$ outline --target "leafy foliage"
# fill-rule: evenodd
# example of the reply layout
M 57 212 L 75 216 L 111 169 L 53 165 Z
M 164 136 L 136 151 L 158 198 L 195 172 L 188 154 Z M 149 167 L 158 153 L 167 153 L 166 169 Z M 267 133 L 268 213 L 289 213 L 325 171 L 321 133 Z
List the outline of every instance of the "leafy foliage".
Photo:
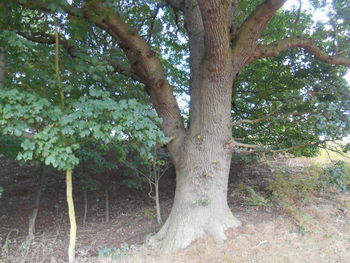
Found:
M 290 169 L 283 169 L 276 171 L 275 176 L 271 182 L 269 187 L 272 192 L 273 197 L 280 203 L 283 208 L 285 207 L 287 211 L 290 206 L 297 207 L 306 203 L 309 198 L 320 188 L 320 177 L 322 174 L 322 170 L 316 167 L 312 167 L 300 172 L 294 171 Z
M 268 116 L 264 121 L 234 127 L 233 134 L 235 138 L 244 138 L 243 142 L 264 145 L 269 149 L 293 148 L 293 154 L 311 156 L 317 152 L 318 147 L 328 141 L 342 138 L 349 133 L 349 86 L 342 78 L 347 70 L 341 67 L 333 67 L 317 61 L 310 55 L 299 48 L 285 52 L 275 59 L 262 59 L 245 67 L 240 73 L 234 85 L 232 116 L 233 120 L 249 119 L 253 120 Z M 48 3 L 48 9 L 54 10 L 53 14 L 22 8 L 16 1 L 1 1 L 0 45 L 5 46 L 7 51 L 7 86 L 32 92 L 48 99 L 58 105 L 57 82 L 53 79 L 54 69 L 52 65 L 54 55 L 50 45 L 37 43 L 28 40 L 31 36 L 44 42 L 54 33 L 53 17 L 57 16 L 62 39 L 60 49 L 60 61 L 64 66 L 61 74 L 66 97 L 78 100 L 90 94 L 90 89 L 108 91 L 112 96 L 117 95 L 118 100 L 136 98 L 139 102 L 149 104 L 149 99 L 144 94 L 139 83 L 119 74 L 115 74 L 110 62 L 114 61 L 126 68 L 130 67 L 128 59 L 108 33 L 96 27 L 79 15 L 67 15 L 64 10 L 67 1 L 55 0 Z M 163 64 L 164 71 L 174 88 L 179 100 L 188 101 L 190 66 L 188 60 L 189 54 L 184 19 L 180 12 L 154 0 L 122 1 L 102 1 L 111 11 L 115 11 L 151 45 Z M 269 43 L 287 37 L 303 36 L 313 38 L 323 49 L 332 54 L 342 51 L 342 56 L 348 54 L 349 40 L 348 1 L 335 1 L 330 4 L 325 1 L 312 0 L 309 9 L 295 7 L 278 11 L 268 24 L 259 42 Z M 233 19 L 237 28 L 261 2 L 241 0 Z M 323 23 L 314 21 L 313 14 L 314 8 L 324 9 L 328 20 Z M 82 2 L 78 0 L 69 2 L 72 8 L 81 6 Z M 187 109 L 183 108 L 184 119 L 188 119 Z
M 262 120 L 254 123 L 246 123 L 239 127 L 234 127 L 233 134 L 235 138 L 243 138 L 244 142 L 266 146 L 270 149 L 277 149 L 292 148 L 292 152 L 297 155 L 312 156 L 316 154 L 319 146 L 331 141 L 343 138 L 350 133 L 350 123 L 349 110 L 350 100 L 349 85 L 343 78 L 346 72 L 345 68 L 328 65 L 317 60 L 311 55 L 301 49 L 293 49 L 283 52 L 279 57 L 272 59 L 261 59 L 245 67 L 240 73 L 234 85 L 234 95 L 232 99 L 234 121 L 245 119 L 255 120 L 260 119 Z M 330 53 L 335 54 L 342 49 L 342 55 L 347 56 L 349 51 L 349 41 L 344 41 L 349 38 L 349 23 L 346 17 L 348 1 L 317 1 L 310 1 L 310 7 L 306 9 L 307 5 L 297 6 L 277 12 L 268 24 L 266 29 L 261 37 L 261 42 L 270 43 L 288 37 L 295 37 L 302 36 L 314 39 L 319 46 Z M 240 10 L 235 18 L 239 25 L 261 1 L 240 1 Z M 322 9 L 327 16 L 327 23 L 315 22 L 313 15 L 315 8 Z
M 248 205 L 253 206 L 259 206 L 268 207 L 272 206 L 272 205 L 268 199 L 261 194 L 255 191 L 253 187 L 249 186 L 246 186 L 246 190 L 249 194 L 251 196 L 247 197 L 244 197 L 245 200 Z
M 299 62 L 297 58 L 299 54 L 293 51 L 283 53 L 278 59 L 266 59 L 257 61 L 245 68 L 238 77 L 234 87 L 236 92 L 233 98 L 233 117 L 236 121 L 241 119 L 262 120 L 252 124 L 246 123 L 239 127 L 234 127 L 233 133 L 235 138 L 244 138 L 244 142 L 261 145 L 266 145 L 272 149 L 280 149 L 301 146 L 291 151 L 297 155 L 312 156 L 317 152 L 318 146 L 322 145 L 329 141 L 340 139 L 348 135 L 350 131 L 350 103 L 349 86 L 343 78 L 345 70 L 330 66 L 312 59 L 308 54 L 304 53 L 305 59 Z
M 8 158 L 13 159 L 15 159 L 18 154 L 21 150 L 21 143 L 23 142 L 23 138 L 19 137 L 11 136 L 0 136 L 0 153 Z
M 133 99 L 116 102 L 105 92 L 94 90 L 90 90 L 90 97 L 83 96 L 76 100 L 68 100 L 64 111 L 47 99 L 31 93 L 14 89 L 5 89 L 0 91 L 0 130 L 4 135 L 20 136 L 24 133 L 29 133 L 31 138 L 26 138 L 21 145 L 24 150 L 17 155 L 18 160 L 31 160 L 36 159 L 61 170 L 70 169 L 78 164 L 78 159 L 75 152 L 85 140 L 92 140 L 100 141 L 106 144 L 121 141 L 130 137 L 132 132 L 134 138 L 142 142 L 142 150 L 144 155 L 151 155 L 147 151 L 156 141 L 165 139 L 157 125 L 160 121 L 152 110 Z
M 332 166 L 325 168 L 324 171 L 323 181 L 328 185 L 334 186 L 336 188 L 342 191 L 350 191 L 350 168 L 349 164 L 343 161 L 338 161 Z

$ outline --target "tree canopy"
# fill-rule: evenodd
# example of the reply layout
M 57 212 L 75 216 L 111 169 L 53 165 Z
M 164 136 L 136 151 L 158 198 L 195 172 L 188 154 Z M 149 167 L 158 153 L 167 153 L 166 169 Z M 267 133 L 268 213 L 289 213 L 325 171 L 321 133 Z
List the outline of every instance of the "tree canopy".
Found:
M 54 30 L 57 25 L 60 31 L 60 59 L 62 66 L 62 80 L 64 92 L 72 99 L 88 94 L 90 89 L 102 90 L 118 95 L 118 99 L 136 98 L 145 103 L 150 103 L 143 90 L 139 78 L 132 71 L 130 63 L 123 49 L 106 29 L 97 23 L 110 13 L 117 12 L 124 21 L 147 41 L 161 61 L 164 73 L 174 88 L 178 100 L 183 101 L 183 118 L 188 120 L 188 103 L 190 71 L 188 37 L 186 33 L 186 22 L 178 9 L 172 7 L 171 2 L 151 1 L 102 1 L 108 10 L 100 16 L 92 8 L 100 1 L 87 1 L 82 7 L 83 1 L 1 1 L 0 25 L 2 30 L 0 37 L 1 46 L 6 47 L 6 87 L 29 91 L 40 96 L 49 96 L 53 104 L 59 103 L 59 99 L 54 70 Z M 298 153 L 309 155 L 324 142 L 341 138 L 349 134 L 349 98 L 348 85 L 342 78 L 347 70 L 343 67 L 335 67 L 317 60 L 319 55 L 306 53 L 312 48 L 309 39 L 329 53 L 346 57 L 349 51 L 349 18 L 347 1 L 310 1 L 311 8 L 328 8 L 327 23 L 315 22 L 310 11 L 297 6 L 289 9 L 279 10 L 269 22 L 259 41 L 269 47 L 275 45 L 277 49 L 273 54 L 264 54 L 265 59 L 261 59 L 245 67 L 240 73 L 233 87 L 232 107 L 234 125 L 233 137 L 244 138 L 243 142 L 267 147 L 267 149 L 279 149 L 301 146 Z M 233 38 L 239 27 L 260 1 L 239 1 L 233 21 L 235 26 L 231 28 Z M 301 48 L 280 52 L 286 44 Z M 299 43 L 292 43 L 298 39 Z

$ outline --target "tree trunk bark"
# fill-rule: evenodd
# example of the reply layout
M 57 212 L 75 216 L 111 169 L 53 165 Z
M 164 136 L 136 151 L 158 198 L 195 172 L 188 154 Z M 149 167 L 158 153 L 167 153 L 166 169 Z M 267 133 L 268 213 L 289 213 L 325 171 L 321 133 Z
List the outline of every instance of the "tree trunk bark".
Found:
M 83 225 L 87 224 L 86 223 L 87 216 L 88 202 L 87 194 L 87 190 L 88 189 L 84 188 L 84 210 L 83 221 Z
M 198 3 L 203 23 L 203 27 L 205 32 L 203 54 L 191 53 L 193 63 L 200 63 L 197 71 L 192 71 L 191 96 L 190 127 L 187 131 L 181 150 L 181 158 L 175 165 L 177 178 L 175 197 L 171 213 L 162 228 L 150 241 L 161 241 L 161 249 L 167 251 L 187 247 L 192 241 L 207 233 L 220 243 L 226 239 L 225 230 L 232 227 L 240 226 L 241 222 L 234 217 L 227 204 L 227 195 L 228 179 L 232 154 L 232 133 L 231 102 L 233 81 L 238 69 L 234 64 L 231 49 L 229 43 L 229 34 L 227 26 L 227 1 L 201 0 Z M 195 38 L 189 40 L 195 42 Z M 171 149 L 169 153 L 174 154 Z
M 161 249 L 167 251 L 186 247 L 193 241 L 204 234 L 208 234 L 220 243 L 226 239 L 225 230 L 232 227 L 240 226 L 241 222 L 234 217 L 227 204 L 227 194 L 228 180 L 232 154 L 231 142 L 232 138 L 231 104 L 232 84 L 233 79 L 232 72 L 225 67 L 219 70 L 211 64 L 206 64 L 207 69 L 202 79 L 201 86 L 198 90 L 199 99 L 193 107 L 198 107 L 198 117 L 191 120 L 191 125 L 183 144 L 181 161 L 175 166 L 177 179 L 175 197 L 171 213 L 164 225 L 154 238 L 156 240 L 161 240 Z
M 34 202 L 34 206 L 32 214 L 29 219 L 28 234 L 28 240 L 33 240 L 35 235 L 35 224 L 39 208 L 42 190 L 43 190 L 44 180 L 44 166 L 42 165 L 40 169 L 39 182 L 38 188 L 36 193 Z
M 70 224 L 70 238 L 68 252 L 69 263 L 71 263 L 75 261 L 75 255 L 76 237 L 76 233 L 77 229 L 76 222 L 74 204 L 73 196 L 72 183 L 72 170 L 66 170 L 66 191 L 67 199 L 68 209 Z
M 158 224 L 161 225 L 163 223 L 161 215 L 160 207 L 159 196 L 159 180 L 156 180 L 155 183 L 155 198 L 156 204 L 157 220 Z
M 177 177 L 175 197 L 171 213 L 161 230 L 153 237 L 151 241 L 161 241 L 161 249 L 167 251 L 186 247 L 195 239 L 205 234 L 209 234 L 218 242 L 222 242 L 226 239 L 224 231 L 229 228 L 240 226 L 242 223 L 233 216 L 227 203 L 227 190 L 228 180 L 231 158 L 231 154 L 228 152 L 219 136 L 207 134 L 202 139 L 202 144 L 194 139 L 187 138 L 186 148 L 184 152 L 184 163 L 179 167 L 177 167 Z
M 105 218 L 106 222 L 109 222 L 110 218 L 110 214 L 109 201 L 109 193 L 107 185 L 105 185 L 104 196 L 105 194 Z

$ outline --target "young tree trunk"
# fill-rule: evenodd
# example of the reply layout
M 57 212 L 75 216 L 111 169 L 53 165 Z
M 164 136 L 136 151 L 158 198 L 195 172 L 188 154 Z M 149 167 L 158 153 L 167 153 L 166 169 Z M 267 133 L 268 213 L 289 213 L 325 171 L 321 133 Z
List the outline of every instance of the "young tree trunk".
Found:
M 76 228 L 77 230 L 76 222 L 74 206 L 73 194 L 72 187 L 72 170 L 68 169 L 67 171 L 66 169 L 66 191 L 67 199 L 68 209 L 70 224 L 70 240 L 69 244 L 68 253 L 69 262 L 71 263 L 75 261 L 75 256 L 76 236 Z
M 105 218 L 106 222 L 109 222 L 110 218 L 110 214 L 109 201 L 109 193 L 107 185 L 105 185 L 105 192 L 104 190 L 105 194 Z
M 157 217 L 157 221 L 160 226 L 163 222 L 162 221 L 160 208 L 159 197 L 159 180 L 156 180 L 155 183 L 155 197 L 156 205 Z
M 42 165 L 40 169 L 39 182 L 39 184 L 35 195 L 34 206 L 33 211 L 29 219 L 28 234 L 28 240 L 30 241 L 34 239 L 35 233 L 35 224 L 39 208 L 41 196 L 43 188 L 44 182 L 44 166 Z
M 87 213 L 88 205 L 87 194 L 87 190 L 88 189 L 84 188 L 84 212 L 83 221 L 83 225 L 87 224 L 86 223 Z

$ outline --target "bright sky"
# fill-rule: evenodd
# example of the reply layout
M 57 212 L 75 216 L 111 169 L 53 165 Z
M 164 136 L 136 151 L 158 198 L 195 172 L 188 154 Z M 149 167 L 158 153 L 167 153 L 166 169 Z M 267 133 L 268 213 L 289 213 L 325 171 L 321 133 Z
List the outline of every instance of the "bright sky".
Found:
M 349 84 L 350 86 L 350 70 L 348 70 L 346 75 L 344 77 L 347 81 Z

